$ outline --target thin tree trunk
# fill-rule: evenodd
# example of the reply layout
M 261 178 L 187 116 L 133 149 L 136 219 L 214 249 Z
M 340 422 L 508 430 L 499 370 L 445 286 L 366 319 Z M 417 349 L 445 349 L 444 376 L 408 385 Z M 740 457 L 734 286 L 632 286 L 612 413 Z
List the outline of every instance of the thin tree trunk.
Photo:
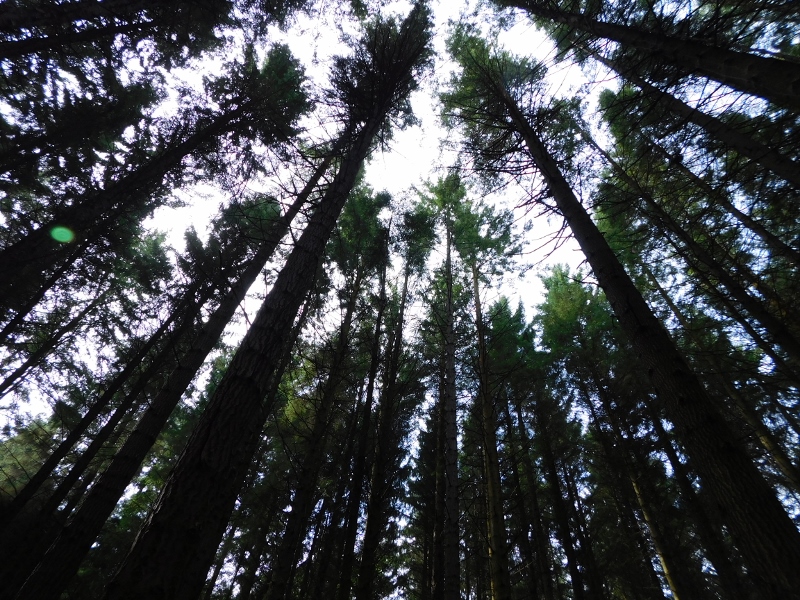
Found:
M 572 538 L 567 507 L 564 500 L 565 494 L 560 480 L 552 446 L 551 433 L 553 429 L 549 416 L 544 413 L 546 409 L 541 401 L 537 401 L 535 411 L 538 434 L 537 438 L 542 449 L 545 475 L 549 485 L 551 494 L 553 513 L 557 533 L 566 556 L 575 600 L 586 600 L 585 588 L 575 545 Z
M 272 557 L 268 592 L 265 600 L 283 600 L 291 595 L 292 584 L 302 545 L 307 533 L 307 524 L 317 500 L 317 486 L 319 475 L 325 461 L 332 415 L 337 403 L 337 396 L 344 379 L 346 360 L 350 353 L 351 329 L 365 274 L 363 267 L 359 266 L 352 285 L 344 317 L 338 335 L 338 341 L 328 375 L 322 390 L 321 397 L 317 400 L 313 427 L 306 440 L 306 451 L 302 458 L 288 520 L 279 545 Z
M 0 382 L 0 398 L 6 395 L 23 377 L 28 371 L 36 366 L 54 350 L 65 336 L 75 331 L 86 316 L 92 312 L 107 296 L 110 290 L 106 290 L 90 302 L 76 315 L 44 341 L 35 352 L 31 353 L 24 362 Z
M 204 143 L 233 129 L 252 106 L 251 101 L 230 112 L 217 116 L 212 122 L 117 181 L 87 198 L 63 209 L 52 219 L 20 240 L 0 251 L 0 296 L 3 297 L 2 306 L 15 311 L 27 304 L 31 296 L 35 295 L 50 272 L 74 253 L 75 246 L 86 247 L 85 242 L 90 242 L 123 214 L 154 207 L 152 194 L 168 172 L 178 166 L 185 157 L 195 151 Z M 50 235 L 54 226 L 67 226 L 73 233 L 76 241 L 66 244 L 55 241 Z
M 517 418 L 517 428 L 522 444 L 522 464 L 529 487 L 526 496 L 530 498 L 533 511 L 534 543 L 536 550 L 536 565 L 542 600 L 555 600 L 556 596 L 553 581 L 553 575 L 551 567 L 549 536 L 543 525 L 543 516 L 539 501 L 539 493 L 537 487 L 537 476 L 531 456 L 531 444 L 526 427 L 521 403 L 519 399 L 515 405 L 515 410 Z
M 358 450 L 355 457 L 355 463 L 348 500 L 342 558 L 337 593 L 337 600 L 347 600 L 350 596 L 353 579 L 353 570 L 355 562 L 355 547 L 358 530 L 358 521 L 367 470 L 374 390 L 380 364 L 381 353 L 380 349 L 383 315 L 386 305 L 386 269 L 384 264 L 381 275 L 381 288 L 378 308 L 370 353 L 370 364 L 364 402 L 364 409 L 360 432 Z
M 784 475 L 796 491 L 800 491 L 800 471 L 791 460 L 786 452 L 751 404 L 729 380 L 721 374 L 724 372 L 719 356 L 707 348 L 703 348 L 709 352 L 717 374 L 713 377 L 733 402 L 743 419 L 752 430 L 756 437 L 772 459 L 774 463 Z M 672 300 L 648 268 L 646 273 L 664 301 L 681 324 L 685 332 L 702 348 L 703 345 L 695 334 L 694 328 L 682 312 Z
M 398 421 L 399 405 L 402 390 L 398 380 L 403 344 L 403 330 L 408 288 L 408 270 L 406 268 L 397 319 L 392 332 L 388 350 L 383 389 L 380 400 L 378 424 L 369 495 L 366 514 L 366 521 L 357 586 L 355 590 L 355 600 L 371 600 L 374 594 L 374 584 L 378 561 L 378 550 L 388 523 L 387 511 L 392 499 L 392 489 L 391 472 L 396 459 L 396 447 L 400 447 L 397 430 L 403 431 L 403 425 Z M 385 271 L 382 278 L 385 282 Z
M 0 19 L 0 31 L 12 33 L 25 29 L 48 27 L 61 27 L 72 23 L 99 18 L 112 19 L 129 18 L 135 16 L 145 9 L 151 6 L 157 7 L 159 3 L 154 0 L 104 0 L 100 2 L 96 0 L 80 0 L 67 3 L 51 4 L 45 7 L 26 8 L 8 7 Z
M 61 51 L 73 44 L 81 44 L 104 40 L 120 34 L 129 36 L 133 40 L 140 39 L 147 36 L 149 30 L 154 29 L 155 23 L 151 21 L 106 26 L 92 28 L 80 31 L 71 31 L 67 33 L 50 35 L 0 43 L 0 59 L 8 60 L 34 53 L 49 51 Z
M 646 535 L 642 530 L 641 524 L 630 501 L 630 478 L 626 476 L 627 468 L 622 464 L 617 452 L 611 444 L 607 434 L 603 431 L 596 411 L 586 389 L 582 389 L 583 395 L 592 417 L 590 423 L 603 451 L 604 458 L 613 487 L 612 492 L 619 514 L 627 523 L 627 529 L 634 538 L 640 553 L 645 578 L 649 580 L 649 587 L 645 588 L 646 597 L 652 600 L 663 600 L 664 596 L 661 582 L 653 567 L 652 557 L 649 551 L 650 546 L 647 542 Z M 660 563 L 661 558 L 657 551 L 656 553 Z
M 766 229 L 764 225 L 739 209 L 732 203 L 724 191 L 715 189 L 692 171 L 682 162 L 681 157 L 673 155 L 654 140 L 648 140 L 651 147 L 682 173 L 688 177 L 690 181 L 705 192 L 709 201 L 717 203 L 745 227 L 757 235 L 771 251 L 772 257 L 779 257 L 787 259 L 795 266 L 800 266 L 800 252 L 790 246 Z
M 454 309 L 452 257 L 452 224 L 448 216 L 446 236 L 446 295 L 444 338 L 445 343 L 444 362 L 444 379 L 441 416 L 443 429 L 444 503 L 443 507 L 442 540 L 443 563 L 442 600 L 458 600 L 460 596 L 460 558 L 458 450 L 457 400 L 455 356 L 456 346 L 456 338 L 454 326 Z
M 14 517 L 25 505 L 51 474 L 61 461 L 108 406 L 116 393 L 133 375 L 149 352 L 155 345 L 173 322 L 178 313 L 174 311 L 170 316 L 150 337 L 147 341 L 126 364 L 125 368 L 113 379 L 98 400 L 94 402 L 78 423 L 72 428 L 67 436 L 49 456 L 43 465 L 14 499 L 4 512 L 1 524 L 5 524 L 6 520 Z
M 719 578 L 720 586 L 731 600 L 750 600 L 754 592 L 730 559 L 731 552 L 723 542 L 719 528 L 715 527 L 692 486 L 686 466 L 680 461 L 669 437 L 662 425 L 660 418 L 650 405 L 645 405 L 650 415 L 660 446 L 664 451 L 673 470 L 673 477 L 678 484 L 685 505 L 697 528 L 698 534 L 706 551 L 708 558 Z
M 234 541 L 234 536 L 237 530 L 237 527 L 230 527 L 228 533 L 225 537 L 220 550 L 211 575 L 205 585 L 205 592 L 203 593 L 202 600 L 212 600 L 212 595 L 218 579 Z
M 623 25 L 595 20 L 585 15 L 547 6 L 550 2 L 511 0 L 502 3 L 517 7 L 536 16 L 554 21 L 599 37 L 615 41 L 628 48 L 634 48 L 650 55 L 660 62 L 674 65 L 687 73 L 701 75 L 737 90 L 760 97 L 794 110 L 800 110 L 800 64 L 773 58 L 768 58 L 715 46 L 693 39 L 684 39 L 663 34 L 643 27 Z
M 490 566 L 490 583 L 492 600 L 511 600 L 511 585 L 508 558 L 507 535 L 505 524 L 498 451 L 497 430 L 497 419 L 489 382 L 489 369 L 479 285 L 477 266 L 473 261 L 471 268 L 475 309 L 475 325 L 477 333 L 478 359 L 477 367 L 479 382 L 476 400 L 480 408 L 483 450 L 483 471 L 487 492 L 487 538 Z
M 660 103 L 678 116 L 706 131 L 710 136 L 724 143 L 741 155 L 755 162 L 781 178 L 800 187 L 800 164 L 748 135 L 737 130 L 720 119 L 694 108 L 672 95 L 657 88 L 616 61 L 592 52 L 594 58 L 638 87 L 654 102 Z
M 48 292 L 64 275 L 83 254 L 89 245 L 89 241 L 85 241 L 81 244 L 77 245 L 69 255 L 62 263 L 39 287 L 39 288 L 28 301 L 17 308 L 14 315 L 3 328 L 0 334 L 0 343 L 7 344 L 10 339 L 12 334 L 16 332 L 19 327 L 24 321 L 25 317 L 38 305 Z M 0 314 L 7 312 L 4 306 L 0 305 Z
M 525 492 L 522 487 L 519 461 L 517 453 L 526 451 L 517 445 L 514 432 L 514 425 L 508 403 L 506 400 L 503 404 L 503 415 L 506 433 L 509 443 L 514 449 L 512 455 L 508 457 L 512 481 L 516 491 L 514 495 L 514 508 L 516 509 L 519 526 L 515 534 L 522 562 L 520 569 L 525 575 L 525 583 L 531 600 L 540 600 L 538 575 L 536 565 L 537 558 L 530 540 L 530 531 L 531 521 L 528 511 Z
M 588 596 L 595 600 L 603 600 L 604 594 L 603 579 L 597 567 L 591 539 L 585 517 L 585 513 L 575 480 L 568 465 L 562 465 L 562 473 L 573 518 L 577 525 L 575 529 L 575 536 L 579 543 L 578 551 L 588 589 Z

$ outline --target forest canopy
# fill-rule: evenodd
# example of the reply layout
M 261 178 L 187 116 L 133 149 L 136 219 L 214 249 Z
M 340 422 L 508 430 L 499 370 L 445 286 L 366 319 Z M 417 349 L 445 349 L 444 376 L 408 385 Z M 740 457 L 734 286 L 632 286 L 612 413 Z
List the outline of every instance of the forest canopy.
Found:
M 130 1 L 126 0 L 6 0 L 0 13 L 0 428 L 0 600 L 279 600 L 407 598 L 417 600 L 800 600 L 800 15 L 794 0 L 588 0 L 350 1 L 276 0 Z

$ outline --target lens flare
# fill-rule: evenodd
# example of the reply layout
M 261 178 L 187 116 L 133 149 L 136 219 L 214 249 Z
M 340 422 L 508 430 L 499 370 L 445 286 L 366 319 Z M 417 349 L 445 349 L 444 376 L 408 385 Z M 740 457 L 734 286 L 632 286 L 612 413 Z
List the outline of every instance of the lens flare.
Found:
M 73 231 L 66 227 L 61 226 L 57 226 L 51 229 L 51 237 L 55 240 L 62 243 L 68 243 L 74 241 L 75 235 Z

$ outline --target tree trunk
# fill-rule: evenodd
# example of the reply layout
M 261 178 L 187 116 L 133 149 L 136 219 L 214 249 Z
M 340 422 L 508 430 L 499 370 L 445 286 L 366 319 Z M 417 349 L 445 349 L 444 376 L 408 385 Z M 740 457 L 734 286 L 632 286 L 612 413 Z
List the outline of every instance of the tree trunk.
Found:
M 445 343 L 443 396 L 440 400 L 442 407 L 444 486 L 444 510 L 442 528 L 443 573 L 442 588 L 443 592 L 442 600 L 458 600 L 460 596 L 460 545 L 459 512 L 458 447 L 456 368 L 456 336 L 454 326 L 453 277 L 452 266 L 452 224 L 448 218 L 446 248 L 446 297 L 444 339 Z
M 517 428 L 522 444 L 522 464 L 526 478 L 530 484 L 526 494 L 530 499 L 533 512 L 532 516 L 534 528 L 534 543 L 536 551 L 536 567 L 540 584 L 540 597 L 544 600 L 555 600 L 556 596 L 554 588 L 550 552 L 549 533 L 545 531 L 542 520 L 543 516 L 539 501 L 539 492 L 537 488 L 537 476 L 531 456 L 531 445 L 525 423 L 521 402 L 517 401 L 515 408 L 517 419 Z
M 150 30 L 154 28 L 155 23 L 151 21 L 142 21 L 144 22 L 95 27 L 77 32 L 73 31 L 66 33 L 35 37 L 12 41 L 0 42 L 0 59 L 11 60 L 30 54 L 48 51 L 61 51 L 73 44 L 89 43 L 101 40 L 107 40 L 106 43 L 111 43 L 108 39 L 120 34 L 128 36 L 133 40 L 140 39 L 147 36 Z
M 392 500 L 392 473 L 397 457 L 396 448 L 400 446 L 397 430 L 403 431 L 402 423 L 398 422 L 399 408 L 402 392 L 399 380 L 400 359 L 403 348 L 403 329 L 408 289 L 407 285 L 409 272 L 406 268 L 397 317 L 386 354 L 387 360 L 383 388 L 380 400 L 378 424 L 369 495 L 367 504 L 365 529 L 358 580 L 355 592 L 355 600 L 371 600 L 374 595 L 374 582 L 377 571 L 379 547 L 388 523 L 387 511 Z
M 219 115 L 207 125 L 161 153 L 151 160 L 88 198 L 63 209 L 50 221 L 0 252 L 0 297 L 4 308 L 16 311 L 27 304 L 31 296 L 36 295 L 51 272 L 73 254 L 76 246 L 85 247 L 84 242 L 91 242 L 125 213 L 142 213 L 155 207 L 153 195 L 157 197 L 156 189 L 170 171 L 180 167 L 182 160 L 205 143 L 232 130 L 252 106 L 251 101 L 230 112 Z M 73 232 L 75 239 L 70 243 L 59 243 L 52 238 L 51 231 L 55 226 L 66 226 Z
M 118 391 L 127 380 L 132 377 L 150 351 L 160 339 L 179 314 L 175 310 L 166 321 L 152 334 L 148 340 L 127 363 L 125 367 L 112 381 L 104 391 L 100 398 L 95 402 L 46 460 L 36 473 L 29 479 L 25 486 L 5 509 L 0 518 L 0 527 L 4 527 L 16 516 L 50 476 L 60 462 L 81 438 L 88 429 L 109 405 Z M 115 411 L 121 413 L 116 419 L 112 427 L 116 426 L 123 414 L 129 410 L 130 405 L 125 406 L 124 400 Z M 101 431 L 105 431 L 105 424 Z M 68 485 L 73 486 L 74 481 Z
M 337 396 L 345 376 L 345 363 L 350 353 L 351 332 L 353 320 L 365 273 L 360 265 L 353 282 L 343 320 L 339 331 L 337 344 L 331 366 L 320 397 L 315 404 L 314 425 L 306 440 L 306 450 L 302 458 L 287 523 L 271 562 L 270 579 L 266 600 L 282 600 L 291 597 L 292 584 L 303 542 L 307 534 L 307 525 L 317 500 L 317 486 L 319 475 L 325 461 L 332 415 L 337 403 Z
M 680 156 L 676 156 L 670 153 L 654 140 L 648 140 L 651 147 L 675 167 L 708 196 L 709 204 L 714 203 L 718 204 L 742 225 L 758 236 L 771 252 L 771 258 L 783 258 L 789 261 L 796 267 L 800 266 L 800 252 L 787 244 L 771 232 L 761 223 L 739 209 L 733 204 L 724 191 L 712 188 L 708 183 L 684 165 Z M 800 186 L 800 182 L 795 185 Z
M 43 361 L 60 343 L 65 336 L 76 331 L 85 317 L 91 313 L 107 296 L 110 290 L 106 290 L 100 294 L 86 305 L 81 311 L 55 332 L 24 360 L 22 364 L 0 382 L 0 399 L 15 387 L 27 372 Z
M 477 266 L 473 261 L 471 268 L 475 309 L 475 325 L 477 334 L 478 360 L 477 368 L 479 383 L 476 401 L 480 408 L 483 449 L 483 471 L 487 492 L 487 538 L 490 566 L 490 583 L 492 600 L 511 600 L 511 586 L 509 566 L 509 555 L 505 523 L 497 441 L 497 419 L 489 381 L 489 369 L 479 285 Z
M 553 514 L 557 533 L 566 556 L 575 600 L 586 600 L 585 588 L 575 545 L 572 538 L 568 512 L 565 501 L 565 495 L 559 476 L 556 462 L 552 446 L 551 433 L 553 429 L 551 421 L 545 411 L 547 410 L 542 401 L 538 398 L 535 409 L 537 434 L 542 450 L 545 474 L 550 488 L 552 502 Z
M 695 463 L 704 482 L 726 518 L 726 523 L 740 550 L 752 577 L 775 597 L 798 598 L 800 587 L 800 535 L 773 492 L 716 410 L 700 382 L 678 351 L 663 326 L 654 315 L 561 173 L 557 165 L 506 90 L 500 90 L 513 122 L 551 191 L 558 207 L 583 251 L 622 328 L 641 360 L 682 442 Z
M 522 562 L 520 569 L 525 575 L 525 583 L 530 600 L 537 600 L 541 598 L 539 591 L 540 584 L 536 566 L 537 558 L 532 546 L 530 538 L 530 529 L 531 521 L 528 511 L 526 499 L 526 494 L 523 490 L 520 472 L 518 453 L 526 451 L 518 445 L 515 438 L 513 421 L 507 400 L 503 404 L 503 416 L 505 424 L 506 435 L 509 443 L 513 448 L 512 453 L 508 458 L 513 486 L 516 491 L 514 499 L 514 505 L 517 515 L 518 528 L 515 532 L 514 538 L 518 540 L 517 544 Z
M 745 422 L 753 431 L 756 437 L 772 459 L 774 463 L 787 479 L 789 483 L 796 491 L 800 492 L 800 470 L 791 460 L 786 452 L 751 404 L 731 382 L 723 375 L 725 371 L 718 355 L 704 346 L 698 339 L 691 324 L 682 312 L 672 300 L 652 273 L 648 269 L 647 273 L 660 295 L 682 326 L 687 335 L 704 350 L 710 353 L 716 375 L 712 377 L 731 400 Z
M 353 579 L 352 575 L 355 561 L 355 547 L 358 530 L 358 522 L 367 471 L 367 459 L 369 454 L 373 399 L 381 355 L 380 347 L 383 316 L 386 305 L 386 265 L 382 269 L 380 297 L 370 352 L 370 364 L 364 402 L 364 409 L 360 432 L 358 450 L 355 456 L 355 464 L 352 475 L 346 515 L 346 525 L 337 595 L 337 600 L 347 600 L 350 596 Z

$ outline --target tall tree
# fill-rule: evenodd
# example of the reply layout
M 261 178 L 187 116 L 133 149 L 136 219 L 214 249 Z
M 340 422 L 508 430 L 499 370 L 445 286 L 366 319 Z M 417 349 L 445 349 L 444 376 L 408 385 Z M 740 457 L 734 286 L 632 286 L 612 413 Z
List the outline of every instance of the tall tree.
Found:
M 165 487 L 153 515 L 148 519 L 135 545 L 109 589 L 107 598 L 139 597 L 143 594 L 153 597 L 193 598 L 200 590 L 252 456 L 269 406 L 262 405 L 301 300 L 310 284 L 324 248 L 376 135 L 387 126 L 387 117 L 398 115 L 416 83 L 415 73 L 423 67 L 429 55 L 428 10 L 418 3 L 402 23 L 380 19 L 368 25 L 351 58 L 337 60 L 333 76 L 335 96 L 347 109 L 345 130 L 352 133 L 336 176 L 302 234 L 238 350 Z
M 451 47 L 463 71 L 454 81 L 453 91 L 444 98 L 453 115 L 467 125 L 467 136 L 479 157 L 484 147 L 493 152 L 519 139 L 545 182 L 558 208 L 582 249 L 631 344 L 636 350 L 682 442 L 695 462 L 705 484 L 726 517 L 726 522 L 753 576 L 774 595 L 791 594 L 798 586 L 796 570 L 790 566 L 800 555 L 800 535 L 773 492 L 716 409 L 704 388 L 639 292 L 585 209 L 575 195 L 553 156 L 531 123 L 536 112 L 521 103 L 531 100 L 522 90 L 529 90 L 537 75 L 535 66 L 503 54 L 492 54 L 481 40 L 463 34 L 451 41 Z M 764 508 L 756 518 L 744 507 L 758 504 Z M 485 143 L 486 136 L 497 141 L 494 147 Z

